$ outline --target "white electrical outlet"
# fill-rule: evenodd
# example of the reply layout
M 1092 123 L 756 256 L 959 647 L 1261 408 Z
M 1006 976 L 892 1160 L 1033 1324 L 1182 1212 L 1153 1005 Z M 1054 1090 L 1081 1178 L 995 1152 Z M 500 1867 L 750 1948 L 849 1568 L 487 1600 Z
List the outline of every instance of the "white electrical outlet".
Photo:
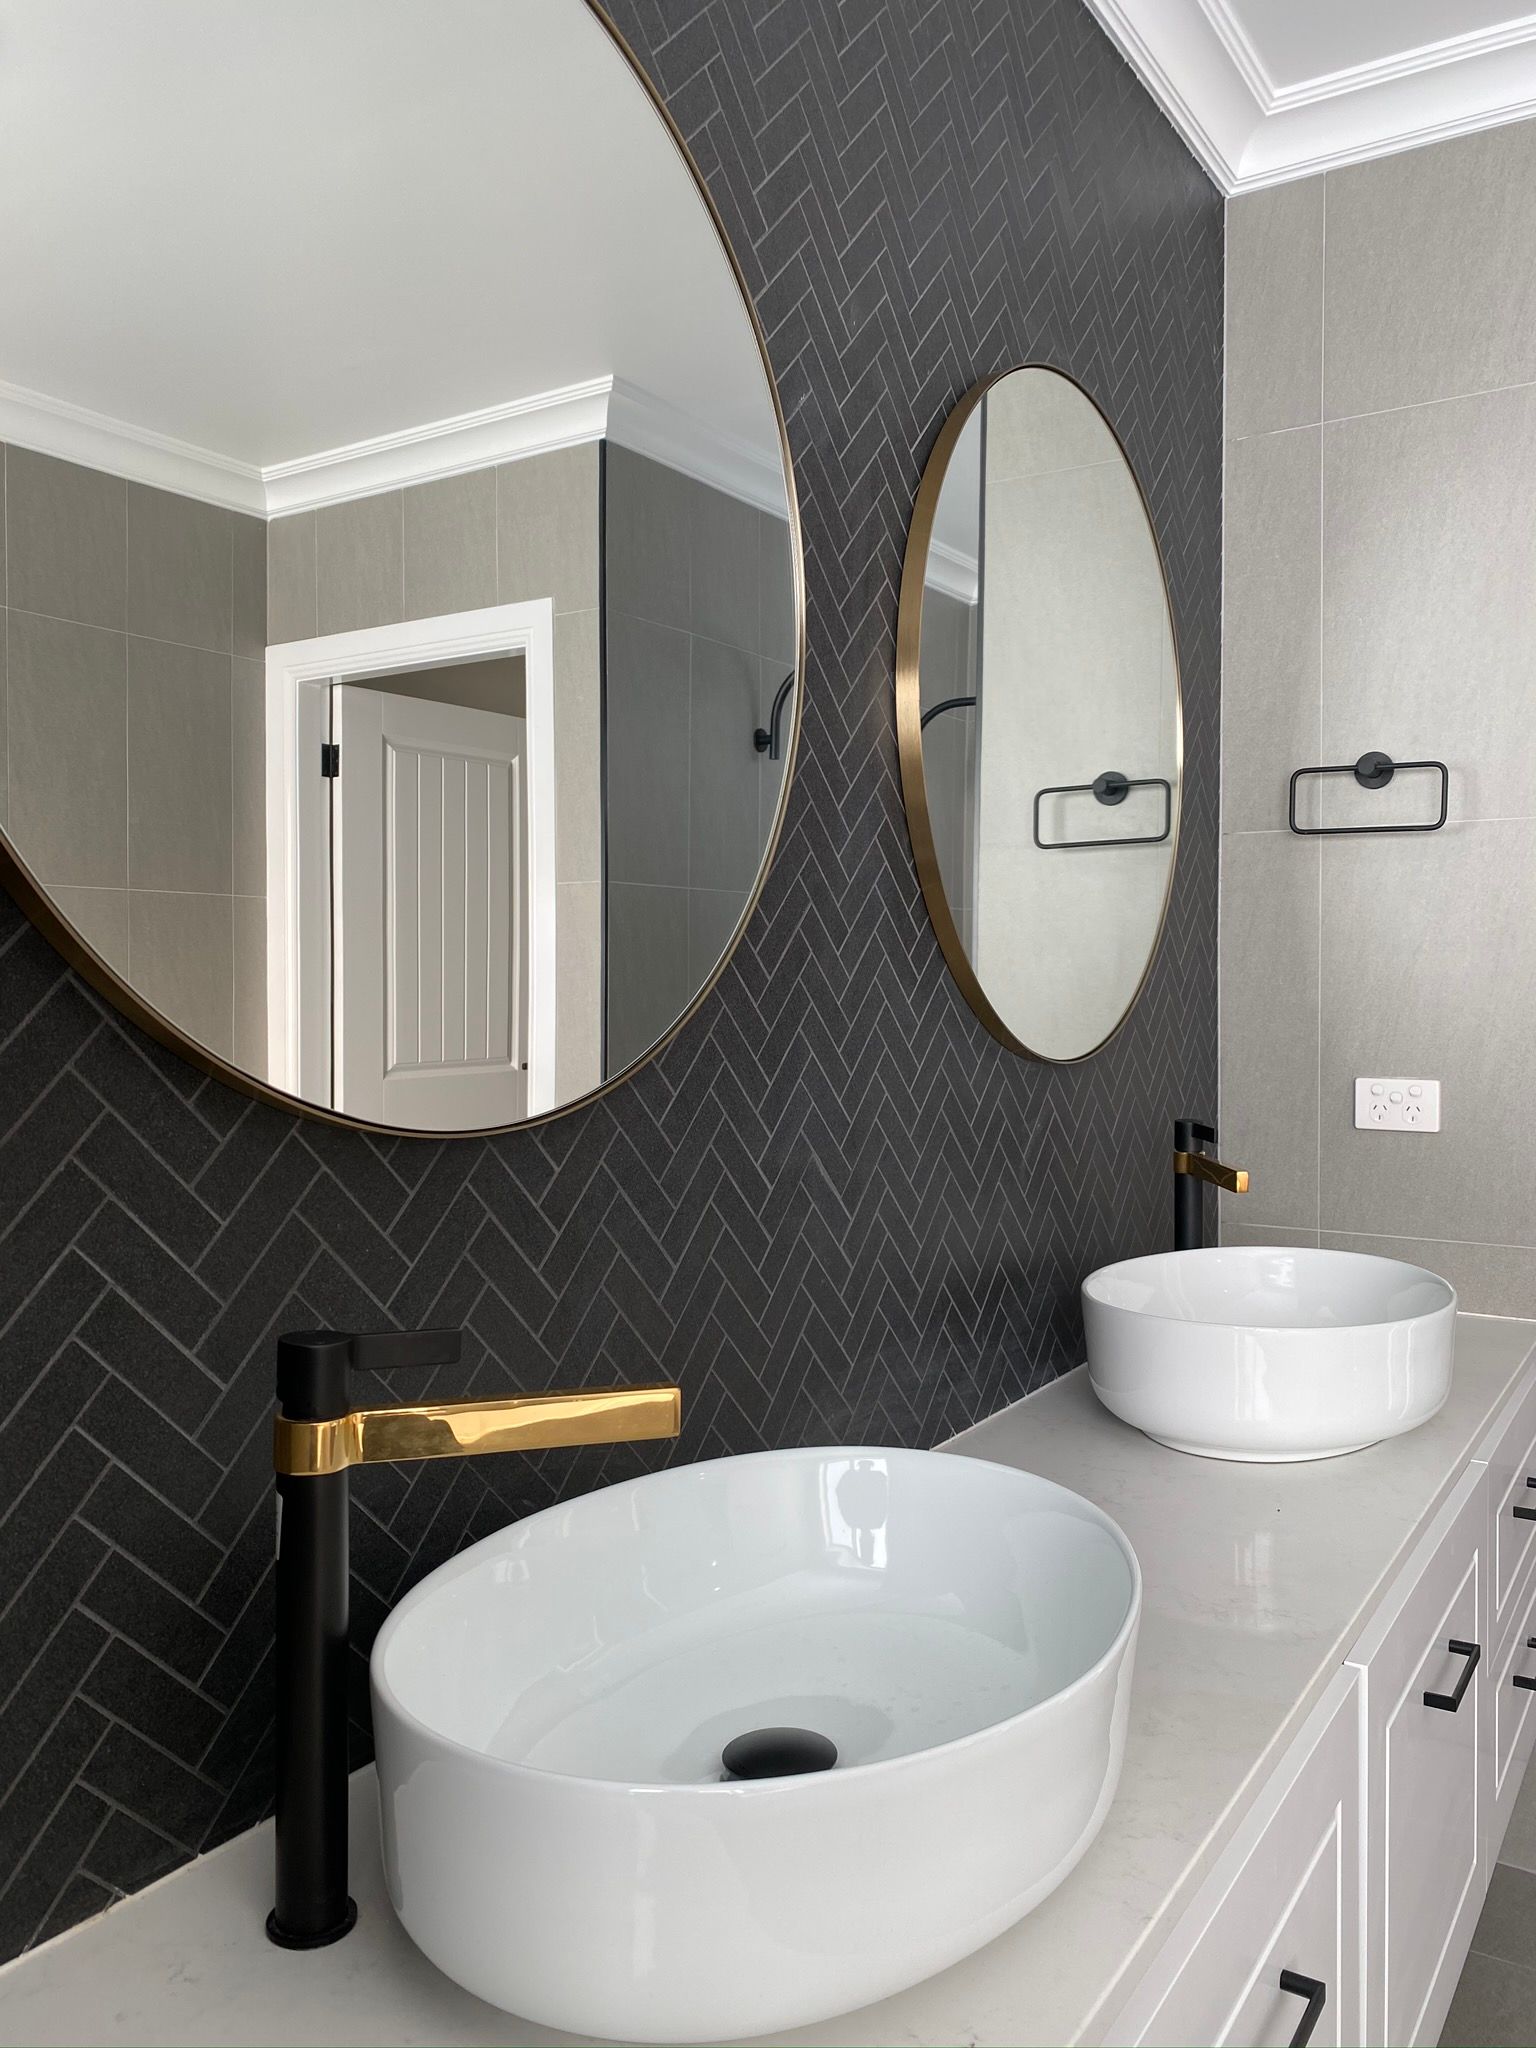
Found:
M 1360 1129 L 1409 1130 L 1436 1132 L 1441 1128 L 1440 1109 L 1440 1083 L 1436 1080 L 1370 1077 L 1355 1079 L 1355 1126 Z

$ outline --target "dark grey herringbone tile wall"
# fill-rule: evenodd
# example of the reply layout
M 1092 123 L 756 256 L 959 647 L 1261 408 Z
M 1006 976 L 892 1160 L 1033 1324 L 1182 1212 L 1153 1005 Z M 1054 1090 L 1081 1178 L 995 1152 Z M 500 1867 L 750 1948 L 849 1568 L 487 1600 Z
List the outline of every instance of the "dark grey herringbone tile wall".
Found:
M 0 1388 L 0 1717 L 0 1955 L 65 1926 L 258 1818 L 270 1798 L 270 1345 L 285 1324 L 464 1322 L 473 1358 L 452 1391 L 676 1374 L 688 1393 L 681 1458 L 824 1438 L 931 1444 L 1075 1361 L 1077 1277 L 1094 1264 L 1167 1241 L 1169 1116 L 1214 1106 L 1222 227 L 1219 200 L 1076 0 L 619 0 L 615 13 L 691 139 L 757 296 L 789 416 L 809 561 L 806 727 L 786 839 L 749 939 L 702 1014 L 636 1084 L 539 1132 L 489 1143 L 373 1143 L 256 1107 L 154 1050 L 89 993 L 5 905 L 0 974 Z M 1138 1013 L 1111 1049 L 1079 1070 L 1032 1067 L 993 1046 L 954 994 L 923 914 L 901 817 L 891 713 L 895 596 L 906 522 L 922 460 L 949 403 L 979 374 L 1028 356 L 1071 368 L 1119 426 L 1150 495 L 1173 580 L 1190 723 L 1186 829 L 1168 941 Z M 505 1519 L 653 1461 L 619 1452 L 366 1473 L 354 1518 L 361 1756 L 364 1652 L 387 1605 L 424 1570 Z

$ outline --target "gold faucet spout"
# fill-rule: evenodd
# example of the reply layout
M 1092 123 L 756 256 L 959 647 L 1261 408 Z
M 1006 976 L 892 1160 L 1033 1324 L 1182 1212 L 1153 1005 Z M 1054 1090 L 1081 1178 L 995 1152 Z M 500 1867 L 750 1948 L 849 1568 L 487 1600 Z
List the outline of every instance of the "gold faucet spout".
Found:
M 1173 1169 L 1176 1174 L 1184 1174 L 1232 1193 L 1241 1194 L 1248 1192 L 1249 1176 L 1247 1170 L 1226 1165 L 1201 1153 L 1192 1153 L 1176 1150 L 1173 1155 Z
M 323 1477 L 357 1465 L 661 1439 L 677 1436 L 681 1426 L 681 1391 L 675 1384 L 562 1391 L 497 1399 L 356 1410 L 333 1420 L 305 1421 L 279 1414 L 275 1420 L 274 1464 L 279 1475 Z

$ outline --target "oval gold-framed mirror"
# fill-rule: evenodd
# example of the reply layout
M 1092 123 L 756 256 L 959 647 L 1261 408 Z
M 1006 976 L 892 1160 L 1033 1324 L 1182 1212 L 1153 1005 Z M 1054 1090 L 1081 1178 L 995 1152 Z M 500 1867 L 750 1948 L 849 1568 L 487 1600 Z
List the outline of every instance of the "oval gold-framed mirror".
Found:
M 1118 434 L 1088 393 L 1061 369 L 1025 362 L 976 384 L 946 418 L 921 478 L 906 550 L 899 598 L 896 685 L 899 762 L 911 844 L 926 905 L 948 967 L 977 1017 L 1011 1051 L 1041 1061 L 1072 1065 L 1103 1049 L 1130 1016 L 1158 953 L 1172 895 L 1183 798 L 1183 707 L 1176 636 L 1167 578 L 1150 509 Z
M 363 39 L 350 0 L 264 0 L 206 9 L 182 0 L 13 0 L 0 91 L 0 344 L 8 719 L 1 729 L 0 883 L 92 985 L 156 1040 L 247 1095 L 337 1124 L 399 1135 L 480 1135 L 534 1125 L 606 1094 L 657 1054 L 713 989 L 757 905 L 780 832 L 801 724 L 803 557 L 785 425 L 760 323 L 717 210 L 661 98 L 597 0 L 374 0 Z

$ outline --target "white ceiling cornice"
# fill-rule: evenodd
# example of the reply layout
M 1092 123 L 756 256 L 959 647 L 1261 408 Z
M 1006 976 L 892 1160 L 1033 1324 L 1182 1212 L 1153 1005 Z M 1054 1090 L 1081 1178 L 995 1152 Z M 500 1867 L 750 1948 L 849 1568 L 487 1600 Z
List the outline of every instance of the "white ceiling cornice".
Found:
M 779 516 L 786 510 L 779 457 L 711 427 L 620 378 L 604 377 L 265 467 L 254 466 L 33 391 L 0 382 L 0 440 L 135 481 L 260 517 L 278 517 L 508 462 L 606 437 Z
M 0 382 L 0 441 L 236 510 L 264 516 L 266 503 L 261 470 L 211 451 L 15 384 Z
M 1536 114 L 1536 13 L 1384 55 L 1366 62 L 1277 85 L 1243 23 L 1241 0 L 1084 0 L 1163 107 L 1224 194 L 1241 193 Z

